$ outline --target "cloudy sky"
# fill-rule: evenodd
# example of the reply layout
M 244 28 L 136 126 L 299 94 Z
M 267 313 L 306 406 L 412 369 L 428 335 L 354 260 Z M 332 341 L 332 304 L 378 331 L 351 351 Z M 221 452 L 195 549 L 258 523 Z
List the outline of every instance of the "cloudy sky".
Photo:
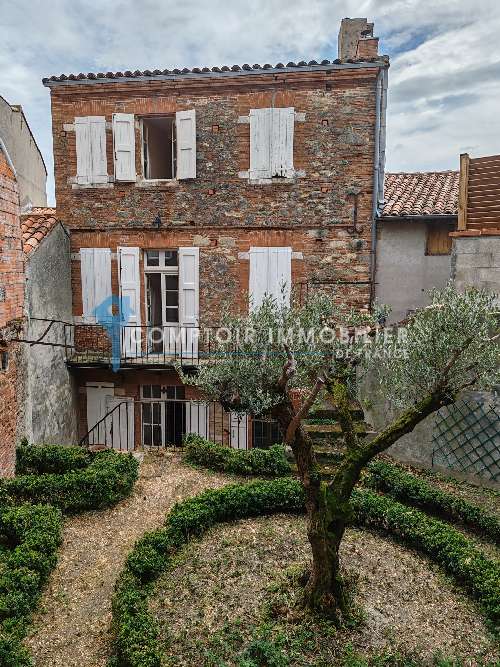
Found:
M 52 154 L 49 91 L 41 85 L 41 77 L 61 73 L 205 66 L 335 58 L 340 18 L 347 16 L 365 16 L 375 22 L 375 34 L 380 37 L 380 52 L 390 55 L 387 165 L 389 170 L 424 170 L 457 168 L 461 151 L 476 155 L 500 153 L 500 2 L 493 0 L 359 0 L 230 0 L 184 0 L 180 4 L 169 0 L 45 0 L 0 0 L 0 94 L 12 103 L 21 104 L 46 161 L 49 174 L 49 199 L 53 202 Z

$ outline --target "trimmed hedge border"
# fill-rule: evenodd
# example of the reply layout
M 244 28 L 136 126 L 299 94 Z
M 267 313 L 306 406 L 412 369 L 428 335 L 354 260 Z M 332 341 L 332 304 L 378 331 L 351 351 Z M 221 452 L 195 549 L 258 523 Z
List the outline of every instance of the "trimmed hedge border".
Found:
M 434 487 L 424 480 L 403 470 L 397 466 L 381 461 L 375 461 L 368 466 L 369 475 L 362 481 L 367 487 L 387 493 L 405 504 L 414 506 L 447 519 L 460 522 L 474 530 L 479 531 L 490 538 L 496 545 L 500 544 L 500 521 L 494 516 L 487 513 L 480 507 L 472 504 L 458 497 Z
M 239 450 L 226 446 L 221 445 L 194 434 L 188 434 L 184 440 L 184 449 L 183 460 L 187 463 L 217 471 L 245 476 L 278 477 L 289 475 L 292 470 L 286 457 L 284 447 L 277 444 L 267 449 L 254 448 L 247 450 Z
M 7 543 L 8 550 L 0 555 L 0 664 L 4 667 L 31 667 L 32 663 L 28 650 L 22 645 L 22 640 L 26 634 L 32 613 L 38 602 L 44 583 L 57 562 L 57 550 L 61 541 L 62 519 L 60 510 L 48 505 L 34 505 L 26 504 L 17 507 L 3 505 L 0 509 L 0 533 Z
M 153 582 L 168 566 L 171 558 L 191 538 L 202 534 L 217 523 L 282 512 L 302 513 L 304 498 L 300 482 L 289 477 L 271 481 L 255 481 L 242 485 L 230 485 L 215 491 L 207 491 L 174 506 L 166 520 L 165 527 L 145 535 L 135 546 L 117 583 L 113 603 L 113 621 L 116 653 L 110 664 L 126 667 L 160 667 L 162 650 L 158 642 L 158 626 L 148 610 L 148 597 L 153 589 Z M 487 559 L 465 536 L 443 522 L 427 516 L 418 510 L 409 508 L 391 499 L 367 490 L 356 490 L 353 494 L 352 503 L 355 514 L 355 523 L 378 529 L 391 534 L 406 544 L 428 555 L 459 581 L 480 603 L 487 619 L 496 627 L 500 622 L 500 565 Z
M 90 453 L 80 447 L 53 445 L 24 445 L 17 448 L 16 461 L 16 472 L 27 473 L 1 482 L 0 489 L 10 503 L 23 502 L 46 503 L 58 507 L 65 513 L 74 513 L 111 506 L 130 494 L 138 476 L 138 462 L 132 455 L 121 454 L 110 450 L 94 453 Z

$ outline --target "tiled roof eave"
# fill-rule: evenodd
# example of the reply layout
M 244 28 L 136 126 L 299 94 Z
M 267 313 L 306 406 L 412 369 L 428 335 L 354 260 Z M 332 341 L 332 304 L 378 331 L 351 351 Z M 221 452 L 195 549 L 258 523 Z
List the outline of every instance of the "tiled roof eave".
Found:
M 389 63 L 387 56 L 380 56 L 376 58 L 364 60 L 355 60 L 343 62 L 339 61 L 324 61 L 320 63 L 289 63 L 285 66 L 256 65 L 252 66 L 247 65 L 218 68 L 195 68 L 191 70 L 186 69 L 182 70 L 145 71 L 128 72 L 75 74 L 54 76 L 42 79 L 43 84 L 49 88 L 53 86 L 83 84 L 88 85 L 106 83 L 120 83 L 148 81 L 154 80 L 163 81 L 184 79 L 209 78 L 214 78 L 298 72 L 328 71 L 338 69 L 378 68 L 388 67 Z

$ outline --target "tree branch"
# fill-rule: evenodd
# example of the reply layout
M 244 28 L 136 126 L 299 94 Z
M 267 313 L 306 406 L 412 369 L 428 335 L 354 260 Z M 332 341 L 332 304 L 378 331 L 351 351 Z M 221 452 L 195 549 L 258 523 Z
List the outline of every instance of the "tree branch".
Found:
M 345 446 L 349 449 L 355 449 L 358 445 L 358 439 L 355 430 L 354 424 L 351 413 L 349 409 L 349 401 L 347 388 L 345 384 L 338 379 L 336 379 L 327 387 L 337 408 L 338 418 L 344 437 Z
M 287 361 L 283 368 L 282 374 L 277 384 L 278 389 L 281 390 L 285 389 L 286 386 L 291 377 L 295 374 L 296 370 L 296 362 L 292 352 L 287 344 L 284 344 L 284 348 L 287 355 Z
M 324 385 L 325 381 L 323 377 L 319 376 L 317 379 L 310 393 L 292 419 L 288 426 L 285 436 L 285 443 L 290 445 L 293 440 L 298 427 L 300 426 L 301 422 L 307 415 L 310 409 Z

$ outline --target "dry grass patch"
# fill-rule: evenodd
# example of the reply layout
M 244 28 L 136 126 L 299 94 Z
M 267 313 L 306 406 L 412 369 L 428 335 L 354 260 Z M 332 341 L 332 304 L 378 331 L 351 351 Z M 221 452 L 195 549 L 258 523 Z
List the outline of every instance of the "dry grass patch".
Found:
M 437 652 L 464 660 L 465 665 L 479 665 L 482 658 L 490 662 L 500 659 L 493 640 L 484 626 L 477 608 L 427 560 L 390 541 L 368 532 L 354 529 L 348 531 L 342 550 L 342 563 L 360 574 L 356 586 L 355 604 L 364 611 L 355 627 L 338 631 L 330 624 L 291 611 L 294 597 L 293 575 L 307 564 L 310 552 L 305 532 L 305 518 L 279 515 L 248 520 L 215 528 L 201 540 L 190 543 L 177 558 L 175 565 L 158 581 L 150 602 L 150 609 L 161 625 L 161 639 L 165 647 L 164 666 L 191 666 L 195 665 L 248 667 L 271 664 L 276 667 L 331 666 L 344 664 L 346 646 L 351 643 L 355 651 L 368 656 L 386 654 L 408 656 L 417 654 L 429 665 Z M 249 662 L 249 647 L 260 646 L 259 639 L 277 646 L 276 662 Z M 415 664 L 394 662 L 385 664 Z

